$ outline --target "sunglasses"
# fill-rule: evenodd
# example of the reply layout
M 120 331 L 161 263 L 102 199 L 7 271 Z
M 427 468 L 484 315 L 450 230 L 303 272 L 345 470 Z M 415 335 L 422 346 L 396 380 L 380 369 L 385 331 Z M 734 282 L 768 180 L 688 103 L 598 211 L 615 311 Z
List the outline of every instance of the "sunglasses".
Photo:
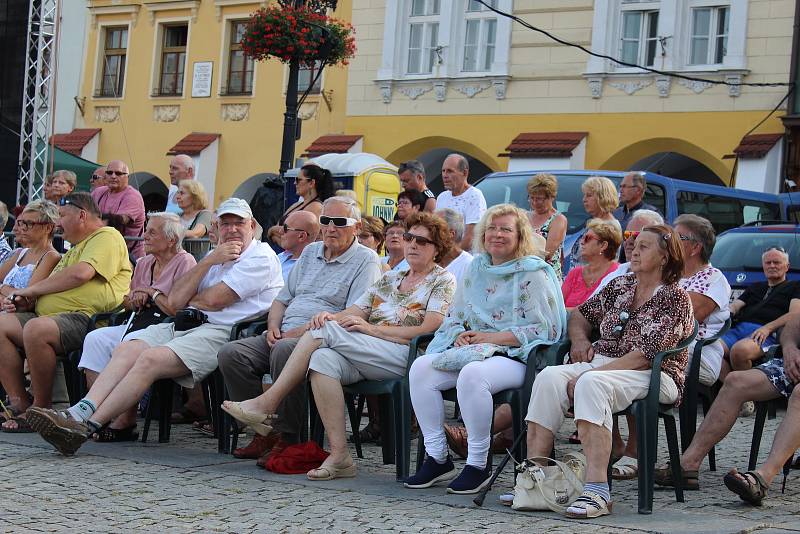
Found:
M 319 219 L 320 224 L 324 227 L 328 226 L 332 223 L 336 227 L 342 228 L 346 227 L 353 226 L 357 224 L 358 220 L 353 218 L 347 217 L 338 217 L 320 216 Z
M 75 202 L 71 200 L 69 200 L 65 197 L 63 197 L 59 200 L 58 205 L 60 206 L 64 206 L 71 205 L 81 210 L 86 211 L 87 208 L 86 208 Z
M 625 240 L 627 240 L 631 238 L 637 238 L 640 233 L 640 231 L 625 231 L 623 234 Z
M 621 311 L 618 316 L 619 324 L 613 327 L 611 334 L 616 337 L 621 337 L 624 328 L 630 317 L 629 313 L 626 311 Z
M 411 243 L 414 240 L 416 240 L 417 244 L 421 245 L 434 244 L 434 241 L 430 239 L 408 232 L 402 234 L 403 241 Z
M 93 174 L 90 178 L 89 180 L 92 181 L 102 180 L 105 177 L 96 175 Z
M 586 243 L 594 240 L 599 241 L 601 240 L 596 236 L 588 234 L 584 234 L 582 237 L 582 242 Z
M 106 175 L 110 175 L 123 176 L 128 174 L 128 172 L 122 171 L 116 171 L 106 170 L 105 173 Z
M 681 241 L 696 241 L 694 237 L 690 235 L 688 235 L 678 234 Z
M 304 230 L 296 228 L 291 228 L 287 226 L 289 225 L 283 224 L 282 226 L 284 233 L 288 232 L 289 231 L 296 231 L 306 233 L 308 233 Z
M 786 251 L 783 247 L 779 246 L 771 246 L 764 249 L 763 253 L 770 252 L 768 251 L 776 250 L 783 253 L 786 253 Z

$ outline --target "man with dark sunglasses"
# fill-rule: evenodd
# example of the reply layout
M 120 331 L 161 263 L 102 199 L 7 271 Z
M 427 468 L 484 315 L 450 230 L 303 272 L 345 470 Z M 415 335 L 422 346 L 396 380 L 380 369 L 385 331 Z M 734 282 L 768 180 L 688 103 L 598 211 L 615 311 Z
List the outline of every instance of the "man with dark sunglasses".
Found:
M 106 167 L 98 167 L 94 171 L 90 177 L 90 191 L 93 191 L 99 187 L 106 185 L 105 179 L 105 175 Z
M 278 256 L 281 266 L 284 282 L 288 280 L 289 274 L 306 246 L 316 241 L 320 226 L 317 217 L 310 211 L 296 211 L 289 214 L 284 223 L 280 228 L 280 245 L 284 250 Z
M 92 196 L 101 211 L 103 220 L 110 226 L 115 228 L 125 237 L 139 238 L 143 236 L 146 217 L 143 199 L 139 191 L 129 185 L 129 174 L 128 166 L 122 161 L 114 160 L 107 165 L 105 173 L 106 185 L 93 189 Z M 143 255 L 143 242 L 139 240 L 130 240 L 127 244 L 131 255 L 137 259 Z

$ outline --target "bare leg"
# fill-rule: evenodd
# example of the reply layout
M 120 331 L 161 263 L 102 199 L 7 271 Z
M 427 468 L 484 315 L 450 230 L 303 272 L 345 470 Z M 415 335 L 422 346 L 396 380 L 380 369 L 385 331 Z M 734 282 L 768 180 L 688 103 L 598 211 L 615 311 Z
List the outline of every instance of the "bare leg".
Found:
M 298 384 L 302 383 L 306 376 L 311 356 L 321 345 L 321 340 L 313 337 L 307 331 L 300 339 L 297 344 L 279 377 L 274 382 L 266 392 L 259 396 L 240 403 L 244 410 L 257 413 L 272 414 L 276 412 L 280 403 Z
M 763 352 L 758 344 L 751 339 L 743 339 L 734 344 L 730 352 L 730 359 L 733 370 L 747 370 L 752 368 L 754 362 L 763 356 Z
M 770 452 L 765 462 L 755 470 L 765 479 L 768 485 L 781 471 L 783 466 L 800 446 L 800 387 L 796 386 L 789 400 L 785 417 L 777 429 Z
M 549 457 L 552 451 L 554 444 L 554 433 L 541 425 L 528 421 L 527 440 L 527 451 L 528 457 L 540 456 L 545 457 Z
M 323 466 L 328 465 L 342 466 L 352 464 L 352 458 L 346 442 L 346 426 L 344 404 L 344 398 L 341 383 L 337 379 L 312 371 L 310 375 L 310 382 L 321 420 L 327 433 L 331 452 L 330 456 L 323 462 Z
M 720 392 L 707 415 L 698 429 L 693 440 L 681 458 L 681 466 L 687 470 L 698 470 L 703 459 L 713 447 L 727 435 L 737 418 L 742 404 L 747 401 L 760 401 L 773 399 L 778 397 L 778 393 L 770 383 L 765 374 L 758 370 L 753 369 L 746 371 L 737 371 L 729 374 Z
M 100 373 L 86 369 L 85 368 L 84 373 L 86 378 L 87 386 L 91 389 L 94 383 L 98 377 Z
M 52 392 L 58 353 L 63 353 L 60 338 L 60 331 L 56 322 L 51 317 L 38 317 L 27 322 L 23 331 L 23 340 L 31 377 L 31 383 L 34 395 L 34 406 L 49 408 L 52 403 Z
M 492 431 L 494 433 L 502 433 L 505 437 L 513 439 L 512 426 L 512 412 L 510 404 L 502 404 L 497 407 L 494 414 L 494 419 Z
M 148 349 L 148 345 L 144 341 L 135 340 L 122 343 L 113 351 L 111 359 L 106 367 L 96 378 L 91 388 L 86 397 L 93 402 L 96 407 L 99 407 L 116 387 L 126 376 L 133 367 L 137 360 L 144 351 Z M 141 394 L 136 400 L 141 397 Z
M 15 314 L 1 314 L 0 319 L 0 380 L 11 402 L 11 407 L 24 412 L 30 405 L 24 385 L 23 364 L 24 360 L 19 356 L 18 347 L 23 347 L 23 329 Z
M 611 450 L 612 443 L 611 434 L 605 427 L 583 420 L 577 420 L 577 427 L 579 435 L 587 460 L 586 481 L 602 483 L 607 481 L 607 468 Z
M 730 349 L 724 342 L 720 340 L 720 343 L 723 349 L 723 357 L 721 365 L 720 373 L 718 379 L 722 383 L 724 383 L 727 376 L 733 369 L 732 369 L 730 361 Z

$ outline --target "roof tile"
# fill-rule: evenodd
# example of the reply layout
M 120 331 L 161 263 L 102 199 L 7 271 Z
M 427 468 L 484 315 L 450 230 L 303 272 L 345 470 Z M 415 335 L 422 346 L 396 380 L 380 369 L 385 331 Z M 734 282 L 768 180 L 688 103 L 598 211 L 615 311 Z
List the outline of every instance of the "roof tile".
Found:
M 73 155 L 80 156 L 83 148 L 91 141 L 93 137 L 102 131 L 98 128 L 89 128 L 85 129 L 73 129 L 69 134 L 55 134 L 51 137 L 51 141 L 60 149 Z
M 500 157 L 570 157 L 573 151 L 584 138 L 588 136 L 588 132 L 530 132 L 519 134 L 506 149 L 506 153 L 499 154 Z
M 743 137 L 739 144 L 733 151 L 740 159 L 756 159 L 763 158 L 782 137 L 785 134 L 779 133 L 772 134 L 754 134 Z
M 214 133 L 201 133 L 193 132 L 182 139 L 167 152 L 167 155 L 185 154 L 190 156 L 194 155 L 198 155 L 206 148 L 219 138 L 222 134 Z
M 364 136 L 358 135 L 325 135 L 316 139 L 306 150 L 301 156 L 311 158 L 330 153 L 347 153 L 350 148 Z

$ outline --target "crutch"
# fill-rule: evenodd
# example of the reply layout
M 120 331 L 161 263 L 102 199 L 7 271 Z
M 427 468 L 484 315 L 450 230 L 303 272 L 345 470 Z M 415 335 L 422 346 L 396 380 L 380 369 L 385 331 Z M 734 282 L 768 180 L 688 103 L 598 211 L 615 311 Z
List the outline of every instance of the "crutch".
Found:
M 491 489 L 496 480 L 502 472 L 510 459 L 513 459 L 513 455 L 512 450 L 516 450 L 520 444 L 522 439 L 525 439 L 527 432 L 527 428 L 523 427 L 522 431 L 511 446 L 510 449 L 506 449 L 506 454 L 495 470 L 489 482 L 473 500 L 474 504 L 478 506 L 482 506 L 486 496 Z

